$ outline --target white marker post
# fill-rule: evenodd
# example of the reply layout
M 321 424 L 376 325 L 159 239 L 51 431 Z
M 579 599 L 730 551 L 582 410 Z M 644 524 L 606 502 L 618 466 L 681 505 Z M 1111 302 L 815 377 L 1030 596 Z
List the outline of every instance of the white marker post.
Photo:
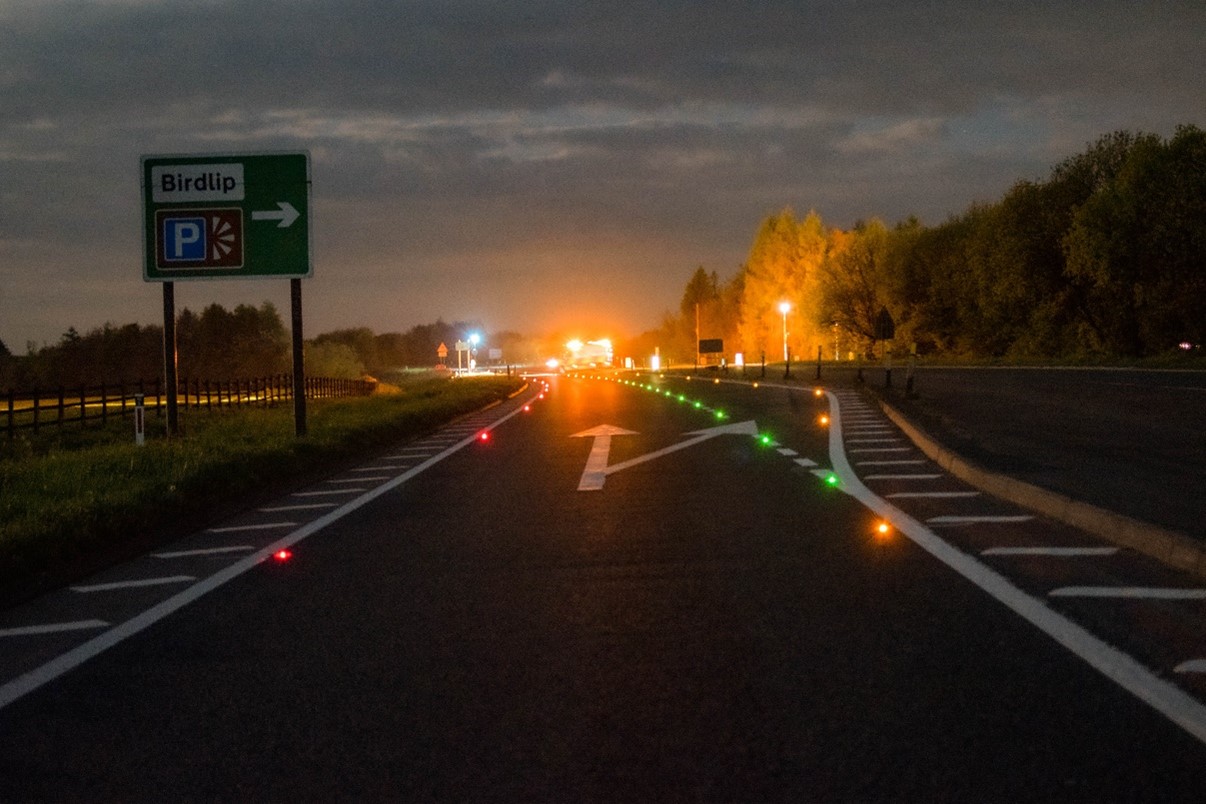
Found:
M 145 395 L 138 392 L 135 396 L 134 421 L 135 427 L 135 444 L 142 447 L 145 443 Z

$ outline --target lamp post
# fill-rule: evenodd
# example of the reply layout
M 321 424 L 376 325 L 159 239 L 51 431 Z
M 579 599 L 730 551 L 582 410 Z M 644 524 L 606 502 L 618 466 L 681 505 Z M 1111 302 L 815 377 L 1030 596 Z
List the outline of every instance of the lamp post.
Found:
M 787 315 L 791 308 L 791 304 L 787 301 L 780 301 L 778 308 L 782 315 L 783 325 L 783 351 L 785 364 L 789 358 L 787 336 L 788 338 L 787 325 Z

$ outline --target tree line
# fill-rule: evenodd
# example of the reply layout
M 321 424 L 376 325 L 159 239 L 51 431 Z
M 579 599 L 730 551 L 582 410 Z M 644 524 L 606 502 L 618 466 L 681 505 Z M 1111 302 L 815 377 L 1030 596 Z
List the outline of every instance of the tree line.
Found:
M 700 266 L 685 286 L 678 311 L 666 313 L 659 329 L 641 336 L 641 350 L 656 342 L 680 359 L 694 354 L 697 326 L 701 338 L 724 338 L 727 352 L 743 351 L 747 361 L 781 360 L 784 324 L 793 359 L 814 359 L 819 347 L 826 357 L 870 354 L 876 340 L 877 322 L 885 310 L 895 325 L 895 345 L 915 345 L 920 352 L 983 357 L 1142 357 L 1191 348 L 1199 354 L 1206 335 L 1206 131 L 1183 125 L 1167 141 L 1154 134 L 1116 132 L 1102 137 L 1083 152 L 1056 165 L 1044 181 L 1018 181 L 997 202 L 977 204 L 937 226 L 925 226 L 913 216 L 890 227 L 877 218 L 859 222 L 847 230 L 827 227 L 814 210 L 799 220 L 789 208 L 765 218 L 758 229 L 745 264 L 727 281 Z M 790 305 L 786 323 L 779 307 L 784 301 Z
M 84 334 L 71 326 L 54 345 L 27 344 L 27 355 L 16 356 L 0 342 L 0 388 L 22 389 L 91 386 L 127 381 L 152 381 L 163 374 L 163 327 L 156 325 L 127 324 L 119 326 L 108 323 Z M 292 372 L 291 335 L 275 306 L 268 301 L 259 306 L 238 305 L 232 311 L 213 303 L 197 314 L 186 307 L 177 316 L 177 354 L 179 377 L 214 381 L 268 376 Z M 430 367 L 439 362 L 437 351 L 440 344 L 445 343 L 455 366 L 455 342 L 470 331 L 485 332 L 476 322 L 437 322 L 415 326 L 405 333 L 377 334 L 366 328 L 335 330 L 306 341 L 305 368 L 308 376 L 354 379 L 367 375 L 377 376 L 408 367 Z M 530 350 L 527 340 L 513 332 L 490 335 L 487 344 L 508 350 L 511 361 Z

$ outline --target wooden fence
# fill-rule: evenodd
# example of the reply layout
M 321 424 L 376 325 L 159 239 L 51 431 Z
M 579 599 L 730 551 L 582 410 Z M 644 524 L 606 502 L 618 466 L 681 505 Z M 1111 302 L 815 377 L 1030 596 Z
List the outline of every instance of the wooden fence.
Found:
M 19 430 L 30 429 L 36 434 L 41 428 L 77 424 L 85 427 L 89 421 L 105 423 L 111 417 L 123 418 L 134 414 L 137 396 L 141 394 L 147 412 L 163 417 L 168 398 L 162 388 L 161 379 L 150 383 L 144 382 L 47 390 L 17 391 L 9 389 L 0 406 L 0 425 L 11 441 Z M 208 410 L 246 406 L 270 406 L 293 398 L 292 375 L 285 374 L 267 377 L 225 381 L 182 380 L 178 386 L 177 399 L 180 409 Z M 365 396 L 371 394 L 377 384 L 373 381 L 306 377 L 306 399 Z

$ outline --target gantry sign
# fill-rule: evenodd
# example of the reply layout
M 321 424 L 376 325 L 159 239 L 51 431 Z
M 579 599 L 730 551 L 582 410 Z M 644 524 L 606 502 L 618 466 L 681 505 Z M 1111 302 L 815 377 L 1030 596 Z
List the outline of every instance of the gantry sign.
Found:
M 307 153 L 266 154 L 143 156 L 142 165 L 145 281 L 266 277 L 306 277 L 311 275 L 309 197 L 310 183 L 309 158 Z

